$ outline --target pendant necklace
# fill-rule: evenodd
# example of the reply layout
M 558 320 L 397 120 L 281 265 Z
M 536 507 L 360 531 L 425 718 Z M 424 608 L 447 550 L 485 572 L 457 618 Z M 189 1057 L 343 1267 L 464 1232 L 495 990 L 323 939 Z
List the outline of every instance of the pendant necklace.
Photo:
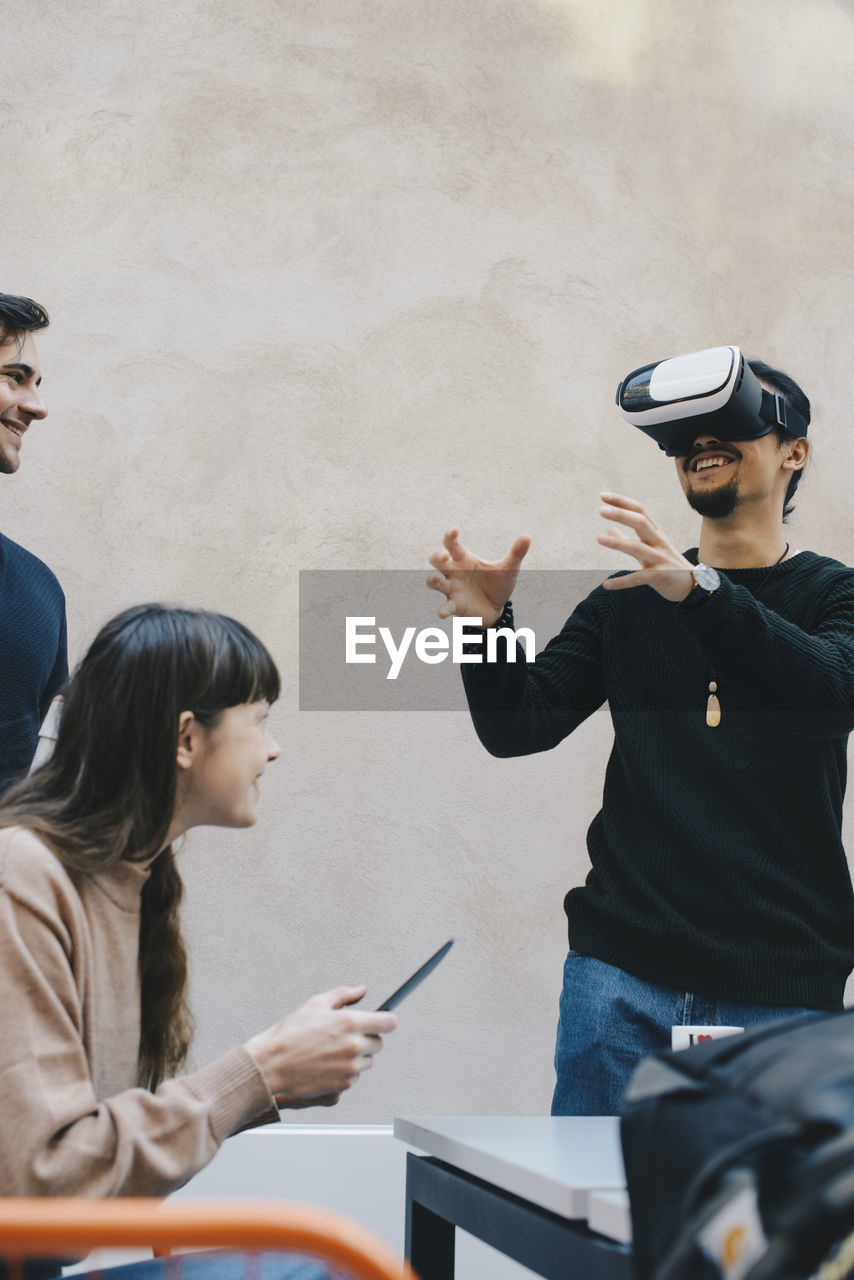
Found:
M 706 710 L 706 723 L 708 727 L 715 728 L 721 723 L 721 710 L 717 692 L 718 687 L 714 671 L 712 671 L 708 687 L 709 691 Z M 753 593 L 755 598 L 764 586 L 774 569 L 785 559 L 789 552 L 790 545 L 787 541 L 784 551 L 767 571 Z

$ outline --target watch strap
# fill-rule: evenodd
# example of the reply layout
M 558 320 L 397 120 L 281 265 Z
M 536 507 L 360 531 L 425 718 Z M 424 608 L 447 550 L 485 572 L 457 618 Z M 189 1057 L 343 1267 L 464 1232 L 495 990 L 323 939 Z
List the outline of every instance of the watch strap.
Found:
M 684 614 L 692 613 L 705 602 L 709 600 L 714 593 L 704 588 L 696 583 L 685 599 L 678 604 L 678 610 Z

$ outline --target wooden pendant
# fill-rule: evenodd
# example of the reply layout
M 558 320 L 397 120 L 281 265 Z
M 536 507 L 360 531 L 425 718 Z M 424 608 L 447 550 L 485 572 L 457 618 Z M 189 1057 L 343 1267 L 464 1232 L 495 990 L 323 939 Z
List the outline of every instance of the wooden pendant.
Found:
M 706 711 L 706 724 L 710 727 L 716 727 L 720 724 L 721 716 L 720 704 L 716 695 L 717 685 L 715 681 L 711 681 L 709 685 L 709 694 Z

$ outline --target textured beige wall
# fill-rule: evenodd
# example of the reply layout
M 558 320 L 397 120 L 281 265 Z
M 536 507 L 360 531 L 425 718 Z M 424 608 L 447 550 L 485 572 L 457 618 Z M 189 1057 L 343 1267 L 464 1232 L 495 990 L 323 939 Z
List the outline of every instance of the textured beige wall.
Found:
M 200 1060 L 246 1036 L 318 987 L 363 978 L 380 997 L 451 931 L 459 945 L 402 1016 L 402 1028 L 371 1074 L 329 1119 L 383 1121 L 396 1111 L 537 1112 L 549 1105 L 553 1032 L 565 939 L 562 893 L 585 874 L 584 830 L 597 808 L 610 731 L 603 712 L 549 757 L 497 763 L 479 749 L 465 714 L 299 714 L 296 693 L 298 569 L 417 568 L 452 520 L 487 554 L 499 554 L 522 529 L 533 534 L 532 568 L 613 567 L 595 543 L 597 492 L 605 486 L 636 494 L 684 545 L 695 533 L 667 461 L 621 426 L 612 404 L 617 378 L 643 360 L 728 341 L 791 370 L 814 398 L 815 459 L 798 508 L 797 543 L 854 562 L 849 496 L 854 459 L 849 406 L 854 25 L 844 0 L 704 4 L 696 0 L 245 0 L 181 0 L 144 6 L 125 0 L 46 0 L 7 7 L 2 33 L 3 289 L 43 299 L 55 321 L 41 343 L 51 417 L 27 437 L 21 473 L 2 482 L 2 527 L 54 565 L 67 590 L 74 655 L 117 607 L 154 596 L 233 611 L 266 637 L 286 673 L 286 692 L 275 715 L 284 755 L 265 779 L 263 820 L 252 833 L 193 832 L 185 856 Z M 425 592 L 422 625 L 430 623 L 437 600 Z

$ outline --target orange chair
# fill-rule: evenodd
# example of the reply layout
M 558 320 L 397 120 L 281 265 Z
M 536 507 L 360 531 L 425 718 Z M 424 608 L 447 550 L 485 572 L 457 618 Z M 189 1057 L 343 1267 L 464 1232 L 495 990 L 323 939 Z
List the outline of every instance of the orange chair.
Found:
M 279 1250 L 311 1255 L 343 1270 L 355 1280 L 418 1280 L 411 1268 L 394 1254 L 390 1247 L 366 1228 L 344 1216 L 313 1206 L 289 1205 L 278 1202 L 160 1202 L 148 1199 L 89 1200 L 81 1198 L 0 1198 L 0 1257 L 6 1258 L 10 1280 L 21 1275 L 20 1260 L 25 1257 L 82 1255 L 94 1248 L 151 1247 L 159 1254 L 168 1254 L 175 1247 L 226 1248 L 232 1252 Z

